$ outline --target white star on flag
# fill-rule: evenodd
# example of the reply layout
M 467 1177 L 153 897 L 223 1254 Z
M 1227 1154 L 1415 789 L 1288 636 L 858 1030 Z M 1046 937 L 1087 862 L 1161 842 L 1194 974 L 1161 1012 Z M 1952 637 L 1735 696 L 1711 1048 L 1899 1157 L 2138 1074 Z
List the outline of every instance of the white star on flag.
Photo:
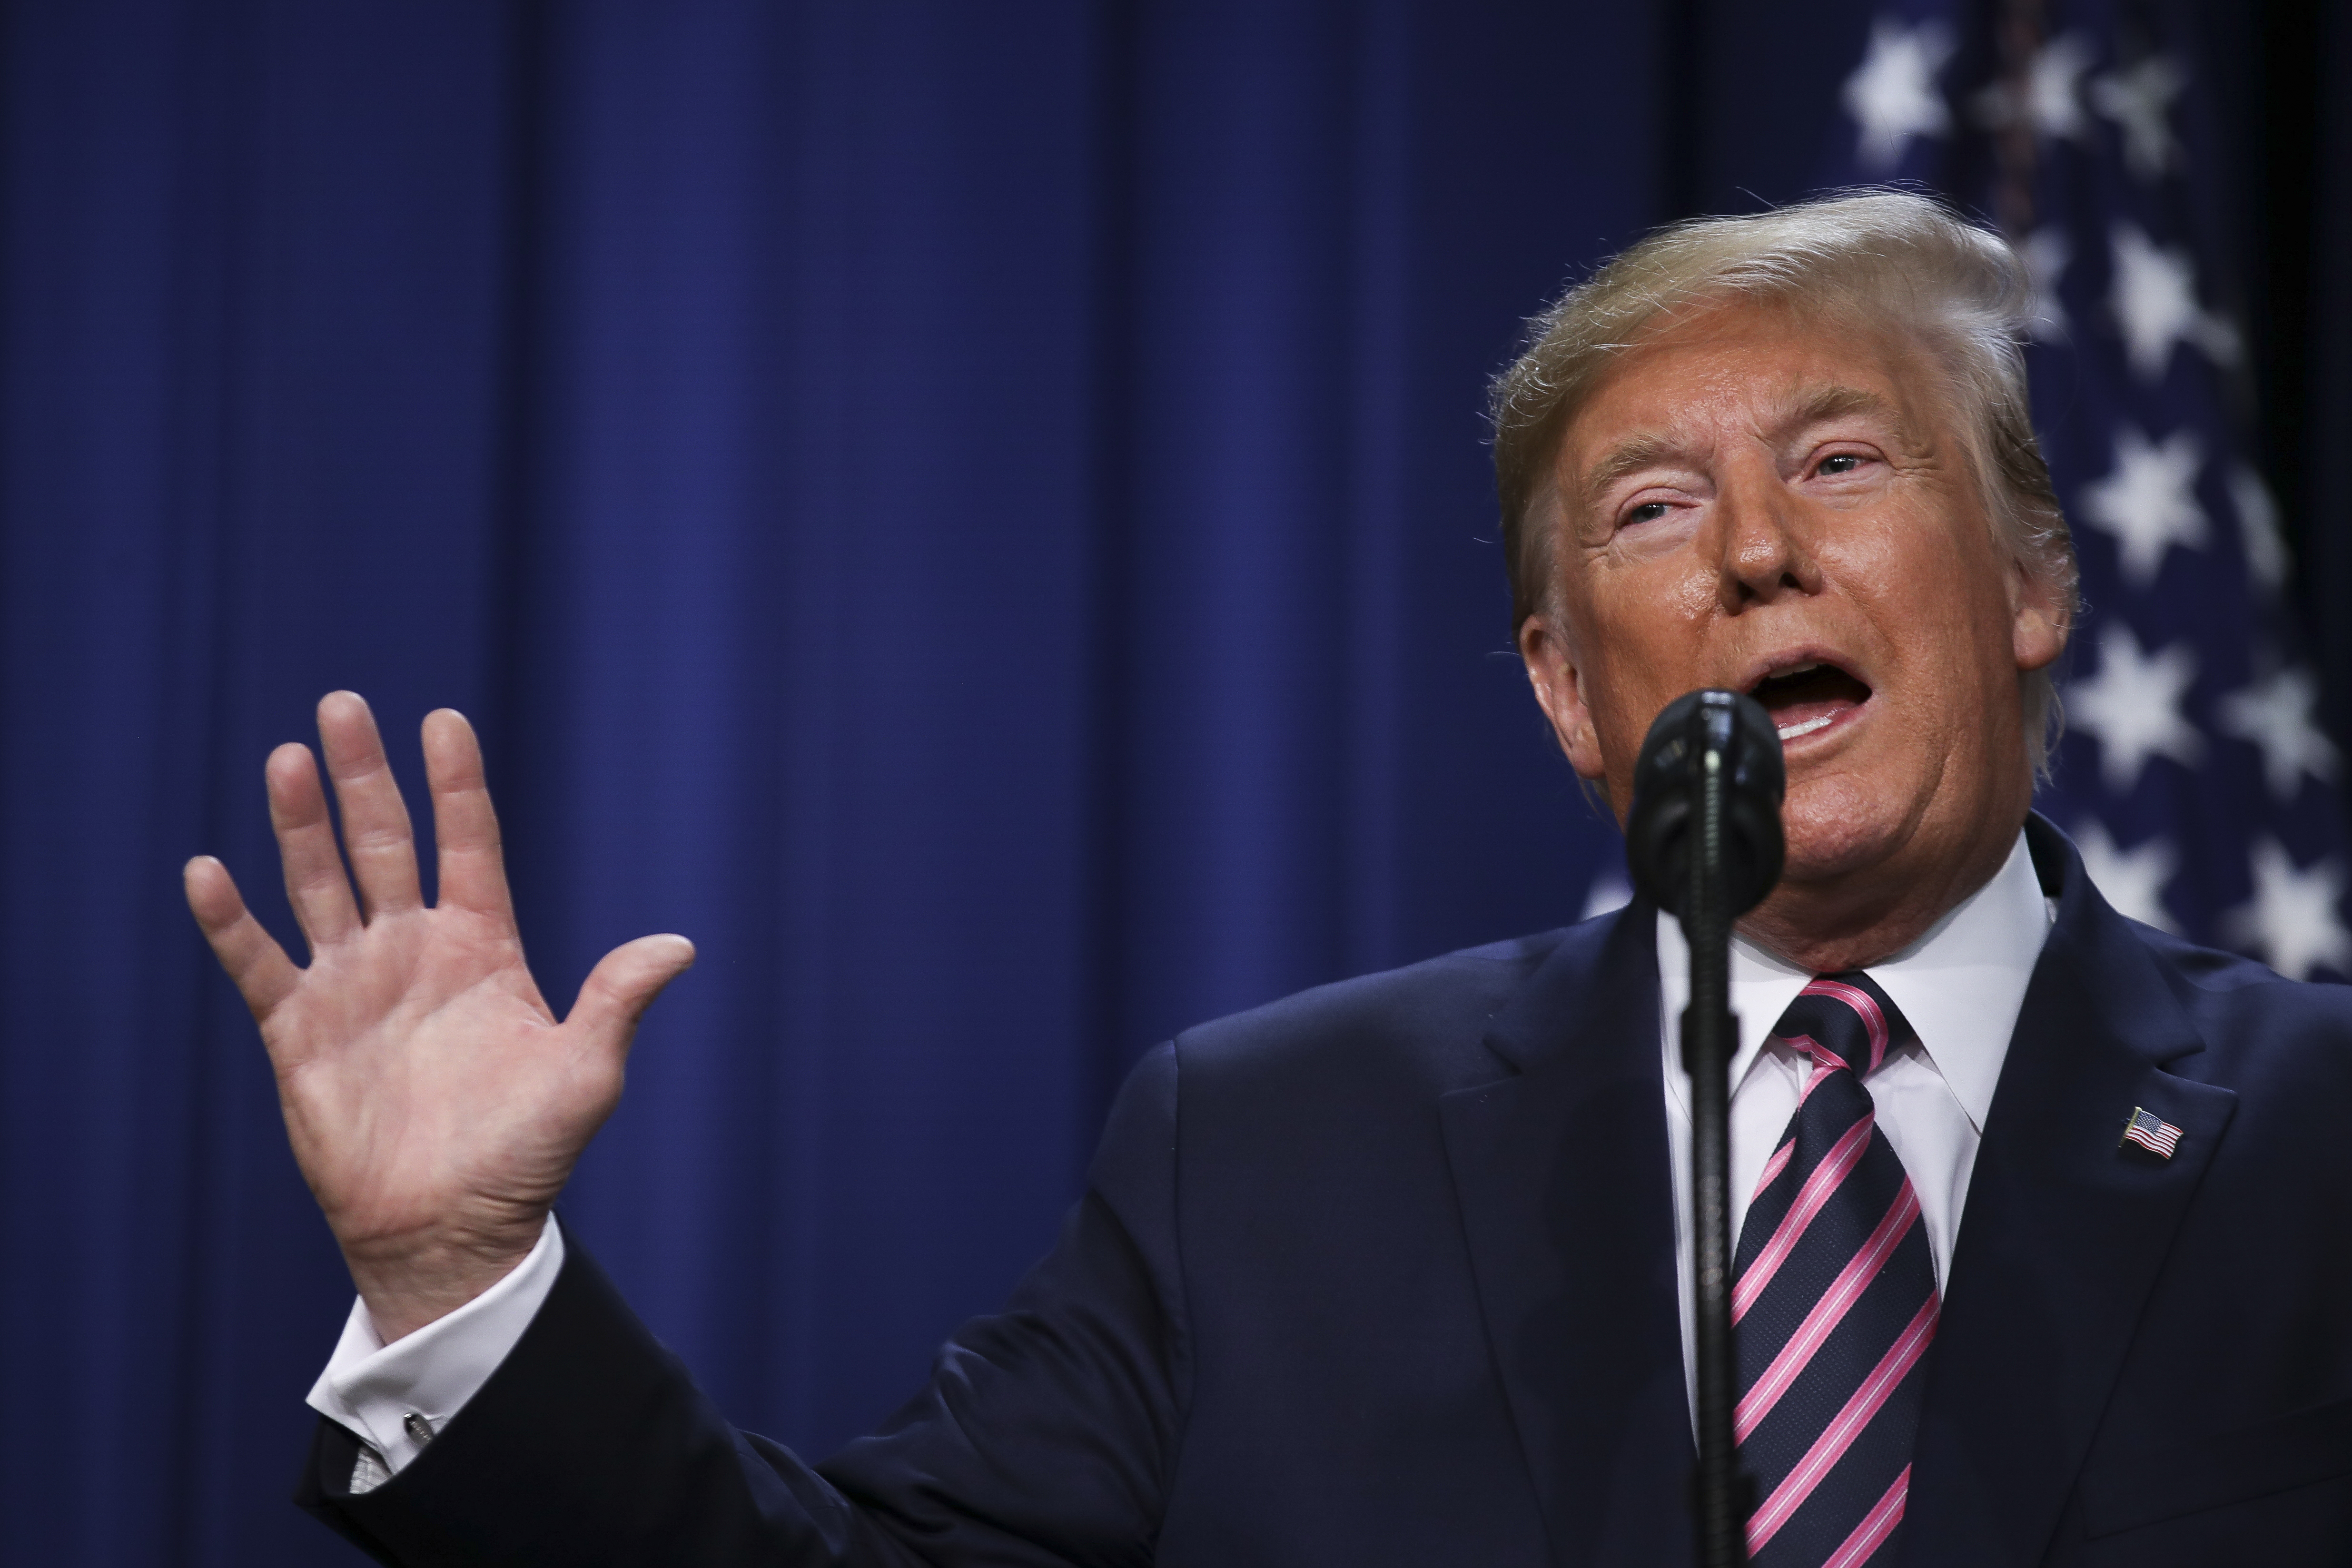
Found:
M 2255 349 L 2240 250 L 2229 230 L 2231 182 L 2246 174 L 2211 138 L 2233 106 L 2214 101 L 2214 47 L 2231 43 L 2177 5 L 1959 6 L 1944 0 L 1874 0 L 1850 18 L 1833 62 L 1853 123 L 1838 114 L 1811 185 L 1824 190 L 1914 173 L 1962 210 L 1997 214 L 2018 259 L 2021 330 L 2057 500 L 2073 526 L 2089 615 L 2078 622 L 2063 707 L 2064 761 L 2037 798 L 2076 841 L 2087 874 L 2119 912 L 2195 942 L 2226 945 L 2299 975 L 2352 981 L 2352 735 L 2337 723 L 2327 675 L 2303 654 L 2305 596 L 2290 593 L 2308 540 L 2264 484 L 2279 465 L 2259 461 L 2242 381 Z
M 2007 83 L 1997 83 L 1984 91 L 1978 101 L 1979 117 L 1988 125 L 2000 130 L 2022 121 L 2040 138 L 2079 138 L 2086 127 L 2080 102 L 2080 79 L 2092 63 L 2093 48 L 2083 34 L 2071 33 L 2048 41 L 2035 55 L 2028 68 L 2021 105 Z
M 2174 148 L 2168 120 L 2171 102 L 2186 86 L 2187 77 L 2168 57 L 2154 54 L 2130 67 L 2103 75 L 2089 85 L 2089 96 L 2095 110 L 2116 123 L 2123 139 L 2125 161 L 2134 174 L 2151 181 L 2160 176 L 2171 160 Z
M 2343 872 L 2330 856 L 2299 870 L 2277 841 L 2265 837 L 2253 843 L 2249 859 L 2255 889 L 2250 902 L 2232 912 L 2228 922 L 2233 940 L 2263 950 L 2273 968 L 2292 978 L 2305 978 L 2320 966 L 2352 975 L 2352 933 L 2347 933 L 2336 912 L 2346 888 Z
M 2115 269 L 2110 299 L 2134 370 L 2149 381 L 2160 380 L 2168 367 L 2176 343 L 2196 344 L 2219 364 L 2234 363 L 2241 349 L 2237 332 L 2227 321 L 2202 309 L 2197 301 L 2194 268 L 2183 250 L 2158 246 L 2131 223 L 2117 223 L 2112 237 Z
M 2278 524 L 2276 507 L 2263 480 L 2252 467 L 2242 463 L 2233 469 L 2228 482 L 2238 521 L 2241 546 L 2251 576 L 2260 587 L 2275 593 L 2284 583 L 2288 565 L 2284 543 Z
M 2307 672 L 2289 666 L 2279 670 L 2263 681 L 2222 698 L 2217 712 L 2221 727 L 2256 745 L 2263 753 L 2266 780 L 2273 795 L 2289 804 L 2297 797 L 2305 772 L 2326 781 L 2334 779 L 2338 757 L 2334 746 L 2311 720 L 2317 694 L 2316 683 Z
M 2192 429 L 2178 430 L 2160 445 L 2151 444 L 2140 431 L 2127 423 L 2117 425 L 2114 467 L 2107 476 L 2083 487 L 2082 510 L 2086 517 L 2116 538 L 2123 574 L 2133 586 L 2143 589 L 2152 586 L 2168 550 L 2175 545 L 2200 549 L 2209 541 L 2209 521 L 2193 491 L 2203 452 Z
M 2177 934 L 2178 928 L 2161 900 L 2161 890 L 2178 870 L 2178 854 L 2161 835 L 2153 835 L 2132 851 L 2122 850 L 2095 818 L 2080 822 L 2072 835 L 2092 881 L 2111 905 L 2128 917 Z
M 2096 674 L 2071 682 L 2063 698 L 2069 723 L 2091 734 L 2100 744 L 2103 778 L 2110 790 L 2118 797 L 2130 794 L 2151 758 L 2162 755 L 2192 768 L 2202 756 L 2201 737 L 2181 713 L 2180 704 L 2196 675 L 2196 659 L 2189 645 L 2177 643 L 2151 655 L 2144 653 L 2129 629 L 2118 622 L 2110 625 L 2099 640 L 2100 667 Z
M 1865 164 L 1884 171 L 1895 167 L 1913 137 L 1943 135 L 1949 127 L 1948 110 L 1936 86 L 1937 77 L 1954 50 L 1948 28 L 1932 20 L 1910 27 L 1894 17 L 1874 18 L 1867 54 L 1844 85 L 1842 101 L 1859 127 L 1859 154 Z
M 2072 258 L 2072 246 L 2063 229 L 2053 224 L 2031 234 L 2017 248 L 2027 270 L 2032 292 L 2028 312 L 2028 329 L 2033 338 L 2044 341 L 2063 341 L 2067 332 L 2066 316 L 2058 296 L 2059 285 Z

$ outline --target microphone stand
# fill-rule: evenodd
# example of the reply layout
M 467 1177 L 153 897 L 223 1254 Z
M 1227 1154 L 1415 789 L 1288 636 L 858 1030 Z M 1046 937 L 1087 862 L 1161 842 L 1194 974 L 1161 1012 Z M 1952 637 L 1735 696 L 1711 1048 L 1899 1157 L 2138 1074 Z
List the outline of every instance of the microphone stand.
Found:
M 1682 1054 L 1692 1092 L 1697 1472 L 1695 1479 L 1697 1560 L 1702 1568 L 1746 1568 L 1745 1522 L 1752 1508 L 1753 1480 L 1738 1470 L 1734 1422 L 1737 1389 L 1730 1297 L 1728 1076 L 1738 1032 L 1728 997 L 1728 952 L 1732 919 L 1728 892 L 1727 790 L 1733 716 L 1727 707 L 1703 712 L 1701 747 L 1695 761 L 1698 799 L 1689 858 L 1689 890 L 1682 918 L 1689 957 L 1689 1002 L 1681 1020 Z
M 1689 955 L 1689 1002 L 1680 1021 L 1682 1059 L 1692 1086 L 1695 1390 L 1698 1464 L 1692 1489 L 1699 1568 L 1745 1568 L 1745 1524 L 1755 1502 L 1752 1480 L 1738 1470 L 1736 1435 L 1737 1370 L 1730 1306 L 1728 1070 L 1738 1039 L 1727 990 L 1732 920 L 1764 899 L 1782 870 L 1785 846 L 1780 818 L 1786 780 L 1780 743 L 1770 715 L 1753 699 L 1730 691 L 1708 688 L 1677 697 L 1656 716 L 1640 752 L 1626 828 L 1629 866 L 1643 893 L 1681 920 Z

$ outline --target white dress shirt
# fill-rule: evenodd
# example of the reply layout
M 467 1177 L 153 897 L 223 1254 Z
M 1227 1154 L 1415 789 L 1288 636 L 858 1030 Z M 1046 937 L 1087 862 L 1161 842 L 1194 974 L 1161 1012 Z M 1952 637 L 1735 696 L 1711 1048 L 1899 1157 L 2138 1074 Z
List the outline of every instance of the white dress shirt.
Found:
M 2051 919 L 2021 835 L 2000 872 L 1905 953 L 1868 970 L 1918 1033 L 1918 1043 L 1894 1051 L 1867 1081 L 1881 1127 L 1903 1162 L 1919 1198 L 1940 1290 L 1984 1122 L 2026 987 Z M 539 1242 L 517 1269 L 472 1302 L 386 1346 L 363 1304 L 356 1300 L 332 1358 L 308 1396 L 310 1406 L 352 1431 L 365 1446 L 351 1486 L 362 1492 L 401 1470 L 485 1383 L 520 1340 L 547 1295 L 564 1260 L 562 1232 L 551 1214 Z M 1811 1063 L 1802 1054 L 1763 1043 L 1769 1030 L 1811 977 L 1742 939 L 1734 939 L 1730 992 L 1740 1036 L 1731 1071 L 1731 1203 L 1734 1240 L 1758 1177 L 1792 1113 Z M 1689 1082 L 1679 1059 L 1675 1023 L 1688 998 L 1687 950 L 1673 917 L 1658 916 L 1666 1116 L 1675 1197 L 1676 1248 L 1686 1374 L 1693 1376 Z
M 1866 969 L 1917 1034 L 1916 1042 L 1893 1050 L 1866 1081 L 1878 1125 L 1900 1159 L 1918 1198 L 1939 1292 L 1943 1289 L 1987 1113 L 2055 904 L 2043 897 L 2021 832 L 2000 873 L 1901 954 Z M 1735 936 L 1730 958 L 1730 998 L 1739 1044 L 1731 1064 L 1729 1202 L 1734 1246 L 1762 1170 L 1787 1127 L 1812 1068 L 1810 1057 L 1768 1039 L 1770 1030 L 1812 975 Z M 1661 912 L 1657 925 L 1666 1116 L 1675 1196 L 1676 1257 L 1685 1369 L 1695 1397 L 1695 1267 L 1692 1253 L 1690 1080 L 1681 1061 L 1677 1028 L 1689 994 L 1688 951 L 1676 920 Z
M 351 1430 L 365 1445 L 351 1481 L 351 1490 L 363 1493 L 399 1471 L 482 1386 L 520 1341 L 554 1282 L 565 1255 L 560 1227 L 551 1213 L 538 1242 L 521 1263 L 480 1296 L 387 1346 L 382 1339 L 362 1300 L 355 1300 L 334 1353 L 307 1397 L 310 1406 Z

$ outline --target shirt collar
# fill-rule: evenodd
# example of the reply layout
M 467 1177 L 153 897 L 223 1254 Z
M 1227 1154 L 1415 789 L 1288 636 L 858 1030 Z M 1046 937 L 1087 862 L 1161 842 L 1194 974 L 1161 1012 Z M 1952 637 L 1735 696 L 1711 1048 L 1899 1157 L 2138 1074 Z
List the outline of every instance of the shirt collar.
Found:
M 1906 950 L 1866 969 L 1916 1031 L 1921 1048 L 1980 1134 L 2027 987 L 2052 918 L 2021 831 L 2009 857 L 1992 879 L 1948 912 Z M 1730 953 L 1730 1000 L 1738 1023 L 1738 1047 L 1731 1065 L 1730 1084 L 1736 1092 L 1760 1057 L 1763 1040 L 1812 975 L 1737 934 Z M 1662 910 L 1657 916 L 1657 949 L 1670 1089 L 1686 1104 L 1687 1076 L 1681 1070 L 1677 1024 L 1688 999 L 1688 956 L 1678 921 Z

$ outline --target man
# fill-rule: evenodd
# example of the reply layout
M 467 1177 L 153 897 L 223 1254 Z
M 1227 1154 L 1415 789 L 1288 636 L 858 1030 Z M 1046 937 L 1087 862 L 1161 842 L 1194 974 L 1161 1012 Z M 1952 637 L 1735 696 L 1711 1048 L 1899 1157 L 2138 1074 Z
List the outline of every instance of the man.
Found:
M 1786 748 L 1788 869 L 1735 953 L 1734 1173 L 1742 1459 L 1759 1485 L 1748 1536 L 1759 1564 L 2343 1563 L 2352 1547 L 2352 1004 L 2121 920 L 2030 802 L 2056 660 L 2075 609 L 2071 550 L 2030 433 L 2018 350 L 2026 281 L 2007 246 L 1913 195 L 1882 193 L 1684 227 L 1649 239 L 1556 304 L 1496 392 L 1497 458 L 1520 651 L 1570 761 L 1624 813 L 1635 752 L 1661 706 L 1701 685 L 1752 691 L 1774 714 Z M 1004 1313 L 960 1331 L 924 1393 L 821 1468 L 727 1426 L 548 1215 L 576 1155 L 614 1103 L 634 1020 L 692 954 L 679 937 L 647 937 L 609 955 L 558 1024 L 521 965 L 475 745 L 454 713 L 425 720 L 443 902 L 421 908 L 406 819 L 363 705 L 337 694 L 319 716 L 358 895 L 344 877 L 309 754 L 281 747 L 268 773 L 290 894 L 314 957 L 299 971 L 247 915 L 218 862 L 191 862 L 191 905 L 263 1025 L 297 1154 L 349 1260 L 362 1299 L 314 1401 L 324 1412 L 301 1500 L 388 1563 L 1667 1563 L 1689 1558 L 1688 1249 L 1679 1237 L 1687 1091 L 1662 1024 L 1682 1002 L 1679 934 L 1651 907 L 1320 990 L 1191 1031 L 1145 1059 L 1116 1105 L 1086 1196 Z

